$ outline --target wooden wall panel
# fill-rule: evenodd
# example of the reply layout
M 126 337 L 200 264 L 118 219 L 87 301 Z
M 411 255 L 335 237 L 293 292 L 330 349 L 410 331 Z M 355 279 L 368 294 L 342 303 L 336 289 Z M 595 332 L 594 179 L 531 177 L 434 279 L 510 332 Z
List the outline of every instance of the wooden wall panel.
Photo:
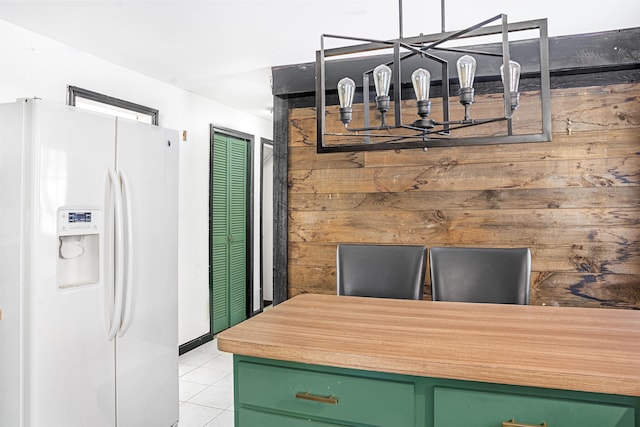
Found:
M 289 111 L 288 224 L 289 230 L 288 269 L 289 297 L 303 292 L 336 293 L 335 250 L 339 242 L 421 244 L 428 246 L 505 247 L 529 247 L 532 252 L 532 279 L 531 304 L 629 308 L 640 309 L 640 194 L 640 84 L 621 84 L 608 86 L 552 90 L 553 141 L 548 143 L 510 144 L 501 145 L 344 153 L 316 154 L 314 108 L 300 108 Z M 430 299 L 430 284 L 428 276 L 425 285 L 425 298 Z M 474 108 L 484 108 L 480 101 Z

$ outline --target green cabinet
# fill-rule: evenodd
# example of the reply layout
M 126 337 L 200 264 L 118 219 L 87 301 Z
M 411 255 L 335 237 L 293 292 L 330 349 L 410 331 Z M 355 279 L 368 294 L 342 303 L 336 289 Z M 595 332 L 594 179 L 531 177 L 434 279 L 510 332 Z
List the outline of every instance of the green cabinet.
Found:
M 211 179 L 211 263 L 212 305 L 213 309 L 212 320 L 212 330 L 214 334 L 230 327 L 246 319 L 247 247 L 247 172 L 248 146 L 247 141 L 215 132 L 212 146 Z
M 242 407 L 236 410 L 237 416 L 236 425 L 251 426 L 259 427 L 266 426 L 291 427 L 333 427 L 343 425 L 316 421 L 309 418 L 302 418 L 295 416 L 291 416 L 276 414 Z
M 303 417 L 360 425 L 383 426 L 414 426 L 414 383 L 323 372 L 303 369 L 273 366 L 250 362 L 239 362 L 237 369 L 237 378 L 241 391 L 236 402 L 242 407 L 278 408 L 281 412 Z
M 477 390 L 463 390 L 450 388 L 436 387 L 434 391 L 434 426 L 498 427 L 505 421 L 513 420 L 517 423 L 535 426 L 539 426 L 544 422 L 549 427 L 635 427 L 635 412 L 633 408 L 611 404 L 562 399 L 488 392 Z
M 503 422 L 512 420 L 519 424 L 538 426 L 545 422 L 548 427 L 640 427 L 640 397 L 611 395 L 421 377 L 338 368 L 240 356 L 236 355 L 234 361 L 236 427 L 340 426 L 369 427 L 501 427 Z

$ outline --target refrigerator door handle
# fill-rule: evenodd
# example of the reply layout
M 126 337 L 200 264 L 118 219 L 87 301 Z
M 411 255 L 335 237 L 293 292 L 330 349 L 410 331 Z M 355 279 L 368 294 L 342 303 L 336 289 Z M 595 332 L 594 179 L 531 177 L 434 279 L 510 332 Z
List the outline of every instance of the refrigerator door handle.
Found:
M 123 171 L 119 172 L 122 184 L 122 196 L 124 202 L 125 234 L 125 244 L 126 260 L 125 269 L 126 271 L 124 283 L 124 291 L 123 310 L 122 322 L 118 336 L 124 335 L 130 325 L 133 302 L 133 250 L 134 246 L 133 237 L 133 222 L 131 196 L 131 186 L 129 182 L 128 175 Z
M 120 326 L 122 313 L 123 273 L 123 263 L 124 259 L 123 242 L 123 218 L 122 195 L 120 180 L 115 171 L 109 169 L 109 180 L 111 184 L 111 192 L 114 198 L 114 203 L 115 219 L 114 223 L 115 245 L 115 277 L 114 302 L 111 308 L 110 323 L 110 327 L 107 333 L 107 340 L 113 340 Z
M 114 215 L 114 191 L 111 172 L 108 169 L 105 184 L 104 222 L 104 235 L 103 239 L 104 251 L 104 267 L 103 271 L 104 283 L 104 312 L 105 332 L 108 336 L 113 321 L 114 295 L 114 266 L 113 247 L 114 233 L 113 229 Z

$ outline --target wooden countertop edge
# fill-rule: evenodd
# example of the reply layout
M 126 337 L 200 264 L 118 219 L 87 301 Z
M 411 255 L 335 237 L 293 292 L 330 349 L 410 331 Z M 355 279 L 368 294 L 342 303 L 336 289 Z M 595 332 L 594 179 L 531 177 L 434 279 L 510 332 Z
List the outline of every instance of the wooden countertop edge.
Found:
M 531 369 L 505 369 L 501 367 L 480 366 L 476 364 L 453 364 L 440 362 L 426 361 L 419 366 L 412 365 L 410 361 L 403 359 L 394 359 L 341 353 L 337 351 L 318 351 L 308 352 L 303 348 L 296 349 L 290 346 L 262 345 L 247 342 L 230 340 L 218 336 L 218 348 L 222 351 L 246 356 L 333 367 L 423 377 L 428 377 L 535 387 L 623 395 L 640 397 L 640 384 L 629 378 L 595 376 L 557 372 L 548 372 Z M 579 384 L 579 387 L 568 387 L 567 384 Z
M 530 306 L 490 307 L 481 304 L 437 303 L 428 302 L 423 306 L 417 301 L 392 301 L 307 294 L 293 298 L 280 305 L 217 335 L 218 348 L 223 351 L 246 356 L 334 367 L 425 377 L 429 377 L 622 395 L 640 397 L 640 356 L 635 356 L 640 351 L 640 313 L 601 309 L 550 308 Z M 413 336 L 430 336 L 430 340 L 411 345 L 411 351 L 397 351 Z M 502 326 L 504 319 L 520 319 L 517 331 L 522 331 L 526 336 L 513 334 L 513 325 Z M 444 341 L 442 330 L 451 326 L 452 335 L 459 341 Z M 510 348 L 528 348 L 535 344 L 531 340 L 539 341 L 534 351 L 519 354 Z M 547 334 L 541 343 L 537 323 L 542 323 Z M 477 335 L 484 327 L 493 334 L 478 340 Z M 483 340 L 492 338 L 497 344 L 484 348 Z M 474 330 L 454 329 L 460 325 L 474 325 Z M 468 353 L 472 345 L 482 345 L 481 351 Z M 398 330 L 410 325 L 413 329 L 409 334 Z M 345 328 L 334 328 L 334 324 L 345 324 Z M 447 342 L 447 347 L 430 347 Z M 479 359 L 478 353 L 491 359 Z M 396 330 L 386 339 L 380 338 Z M 397 318 L 393 327 L 388 324 Z

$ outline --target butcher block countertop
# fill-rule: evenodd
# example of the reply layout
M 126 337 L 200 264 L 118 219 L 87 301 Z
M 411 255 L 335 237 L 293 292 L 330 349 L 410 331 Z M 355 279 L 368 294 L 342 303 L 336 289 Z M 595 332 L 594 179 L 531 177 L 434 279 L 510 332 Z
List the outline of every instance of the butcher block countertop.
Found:
M 354 369 L 420 376 L 636 396 L 640 396 L 640 311 L 541 306 L 526 306 L 399 300 L 309 294 L 295 297 L 217 335 L 219 349 L 226 352 L 255 357 Z

